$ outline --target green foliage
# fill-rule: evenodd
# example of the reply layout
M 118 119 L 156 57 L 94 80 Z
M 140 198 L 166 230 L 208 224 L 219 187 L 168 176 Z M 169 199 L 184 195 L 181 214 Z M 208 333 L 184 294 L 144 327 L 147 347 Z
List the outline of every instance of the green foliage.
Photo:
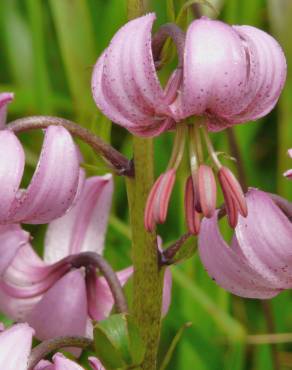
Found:
M 94 340 L 95 350 L 98 357 L 103 364 L 108 370 L 121 369 L 127 369 L 131 367 L 138 367 L 144 358 L 145 350 L 145 346 L 143 342 L 138 329 L 132 317 L 127 314 L 117 314 L 111 316 L 105 320 L 96 324 L 94 328 Z

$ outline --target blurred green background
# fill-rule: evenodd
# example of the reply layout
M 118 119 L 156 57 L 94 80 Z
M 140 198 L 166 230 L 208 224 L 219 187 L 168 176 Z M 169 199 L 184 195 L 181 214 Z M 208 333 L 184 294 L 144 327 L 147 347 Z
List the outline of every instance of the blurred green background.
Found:
M 127 155 L 131 157 L 131 136 L 118 126 L 112 127 L 110 122 L 98 112 L 91 97 L 90 80 L 93 65 L 116 31 L 126 20 L 126 1 L 121 0 L 0 0 L 0 91 L 15 91 L 15 100 L 9 107 L 9 120 L 30 115 L 56 115 L 71 119 L 89 128 Z M 162 359 L 178 329 L 187 322 L 192 322 L 192 326 L 184 331 L 167 370 L 245 369 L 292 369 L 292 300 L 290 291 L 284 292 L 271 301 L 245 300 L 231 295 L 220 288 L 206 275 L 197 256 L 177 267 L 173 267 L 173 296 L 169 315 L 164 319 L 160 353 Z M 277 38 L 285 50 L 289 68 L 287 83 L 277 108 L 265 118 L 257 122 L 236 127 L 235 134 L 239 144 L 249 186 L 259 187 L 263 190 L 277 192 L 292 201 L 292 185 L 282 178 L 282 171 L 292 167 L 286 152 L 292 145 L 292 80 L 291 76 L 292 56 L 291 30 L 292 26 L 292 0 L 224 0 L 212 2 L 221 10 L 218 18 L 232 24 L 249 24 L 266 30 Z M 116 177 L 114 199 L 107 238 L 105 255 L 116 269 L 130 265 L 130 247 L 127 204 L 124 180 Z M 167 223 L 158 229 L 165 243 L 175 240 L 185 231 L 183 205 L 183 183 L 179 178 L 172 199 Z M 26 178 L 23 182 L 28 182 L 37 161 L 42 139 L 41 131 L 21 135 L 27 154 Z M 168 133 L 155 140 L 156 175 L 164 170 L 171 151 L 173 135 Z M 156 11 L 158 19 L 155 26 L 172 20 L 170 6 L 173 2 L 176 14 L 185 0 L 151 0 L 148 9 Z M 275 345 L 253 344 L 255 334 L 291 332 L 290 343 L 284 341 Z M 103 164 L 88 147 L 81 145 L 89 175 L 102 174 L 105 170 Z M 225 132 L 212 136 L 217 150 L 230 152 L 227 136 Z M 37 227 L 27 227 L 34 235 L 34 245 L 40 254 L 42 249 L 42 240 L 45 226 Z M 167 67 L 161 73 L 161 80 L 165 81 L 169 71 Z M 181 176 L 185 172 L 182 165 Z M 229 161 L 228 166 L 235 165 Z

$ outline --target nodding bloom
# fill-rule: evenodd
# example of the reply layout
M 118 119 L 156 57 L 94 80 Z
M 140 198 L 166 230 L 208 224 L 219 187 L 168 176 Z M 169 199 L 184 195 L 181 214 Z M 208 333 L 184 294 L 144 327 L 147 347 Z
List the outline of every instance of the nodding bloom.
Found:
M 92 336 L 92 327 L 91 320 L 102 320 L 109 315 L 114 304 L 114 299 L 108 284 L 104 277 L 96 275 L 96 266 L 88 257 L 86 262 L 80 262 L 76 268 L 76 263 L 79 257 L 84 256 L 84 252 L 102 254 L 113 189 L 113 182 L 111 174 L 100 177 L 92 177 L 85 180 L 84 186 L 76 203 L 64 216 L 51 222 L 48 226 L 45 238 L 44 260 L 37 256 L 29 242 L 29 236 L 27 232 L 22 231 L 19 225 L 5 226 L 0 231 L 0 241 L 1 251 L 0 260 L 4 259 L 0 271 L 2 278 L 0 284 L 0 310 L 14 320 L 28 322 L 35 330 L 37 339 L 44 340 L 65 335 L 87 335 Z M 169 273 L 165 275 L 164 312 L 169 308 L 171 279 Z M 116 273 L 117 277 L 123 286 L 133 273 L 133 268 L 129 267 Z M 9 242 L 14 249 L 12 254 L 7 247 Z
M 190 23 L 185 35 L 177 26 L 162 26 L 160 31 L 151 40 L 151 29 L 156 15 L 152 13 L 128 22 L 118 31 L 107 48 L 98 60 L 94 69 L 92 80 L 92 88 L 94 100 L 103 113 L 113 121 L 139 136 L 155 136 L 170 129 L 176 130 L 172 156 L 165 173 L 161 174 L 155 183 L 149 195 L 145 213 L 145 228 L 151 232 L 157 223 L 163 223 L 166 219 L 169 201 L 175 180 L 175 175 L 183 154 L 187 133 L 190 141 L 190 176 L 187 181 L 185 190 L 186 218 L 189 231 L 195 234 L 199 232 L 201 216 L 212 217 L 216 207 L 216 185 L 213 169 L 216 173 L 223 193 L 230 227 L 236 227 L 239 215 L 247 216 L 247 208 L 243 192 L 238 182 L 230 170 L 221 164 L 209 138 L 208 131 L 219 131 L 237 124 L 263 117 L 273 109 L 281 93 L 286 77 L 286 60 L 281 48 L 275 39 L 263 31 L 251 26 L 231 26 L 219 21 L 203 17 Z M 156 72 L 158 47 L 159 33 L 172 37 L 177 47 L 179 63 L 163 89 L 160 83 Z M 205 151 L 211 159 L 213 168 L 205 164 Z M 201 134 L 204 138 L 205 150 L 202 145 Z M 163 43 L 166 37 L 161 37 Z
M 25 156 L 23 147 L 16 135 L 8 129 L 5 129 L 6 109 L 7 104 L 13 99 L 13 94 L 3 92 L 0 96 L 0 181 L 1 185 L 0 192 L 0 201 L 1 205 L 0 214 L 0 224 L 19 223 L 17 222 L 36 224 L 48 222 L 63 215 L 72 204 L 82 184 L 83 177 L 80 174 L 79 163 L 80 165 L 80 155 L 76 146 L 69 132 L 65 129 L 61 127 L 50 127 L 45 130 L 44 142 L 38 163 L 34 174 L 26 190 L 20 187 L 24 170 L 25 162 Z
M 0 368 L 7 370 L 27 370 L 28 366 L 28 360 L 31 350 L 32 343 L 32 339 L 34 334 L 34 330 L 26 324 L 25 323 L 21 324 L 17 324 L 5 330 L 1 330 L 0 335 Z
M 209 275 L 222 287 L 232 293 L 244 297 L 266 299 L 278 295 L 282 290 L 292 288 L 292 253 L 291 249 L 292 241 L 292 204 L 281 197 L 273 195 L 254 189 L 250 189 L 246 197 L 248 209 L 248 215 L 245 219 L 240 215 L 230 246 L 228 245 L 221 235 L 218 224 L 218 210 L 211 219 L 204 218 L 202 222 L 198 241 L 200 258 Z
M 288 170 L 284 173 L 284 175 L 285 177 L 291 180 L 292 178 L 292 169 Z M 289 157 L 292 158 L 292 149 L 289 149 L 288 152 Z

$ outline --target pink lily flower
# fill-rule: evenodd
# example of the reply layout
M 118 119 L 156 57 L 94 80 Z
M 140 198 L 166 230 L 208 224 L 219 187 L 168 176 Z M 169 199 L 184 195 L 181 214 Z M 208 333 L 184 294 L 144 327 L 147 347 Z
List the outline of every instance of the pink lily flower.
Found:
M 283 175 L 290 180 L 292 179 L 292 169 L 290 169 L 286 171 Z M 290 157 L 291 159 L 292 157 L 292 148 L 288 150 L 288 154 Z
M 5 129 L 6 107 L 9 102 L 13 99 L 13 94 L 3 92 L 0 96 L 0 131 L 0 181 L 1 185 L 0 194 L 1 209 L 0 210 L 0 224 L 17 223 L 21 222 L 35 224 L 46 223 L 63 215 L 72 204 L 82 184 L 83 177 L 80 174 L 79 165 L 80 159 L 80 155 L 69 132 L 61 127 L 54 127 L 52 126 L 45 130 L 44 142 L 38 163 L 35 172 L 27 189 L 21 189 L 20 186 L 25 164 L 25 156 L 23 148 L 18 138 L 12 131 Z
M 223 194 L 230 226 L 234 228 L 237 224 L 239 215 L 246 217 L 247 209 L 244 194 L 238 182 L 230 170 L 222 165 L 208 135 L 208 131 L 220 131 L 230 126 L 263 117 L 271 111 L 277 102 L 285 82 L 287 69 L 285 57 L 281 48 L 275 39 L 263 31 L 251 26 L 230 26 L 222 22 L 204 17 L 194 21 L 189 26 L 185 34 L 175 26 L 169 33 L 177 45 L 179 63 L 163 90 L 156 73 L 154 57 L 155 45 L 152 41 L 151 29 L 156 15 L 151 13 L 126 23 L 115 35 L 110 44 L 97 61 L 92 75 L 92 89 L 94 100 L 103 113 L 113 121 L 138 136 L 155 136 L 170 129 L 177 130 L 172 154 L 166 171 L 160 175 L 154 184 L 148 198 L 144 218 L 145 228 L 151 232 L 157 224 L 165 222 L 177 171 L 184 153 L 186 137 L 188 134 L 191 149 L 189 154 L 191 174 L 186 184 L 185 199 L 186 221 L 189 232 L 198 235 L 202 216 L 209 218 L 213 216 L 216 208 L 216 197 L 217 193 L 214 168 Z M 212 161 L 212 168 L 205 163 L 202 142 L 202 135 L 209 155 Z M 192 116 L 197 117 L 192 124 L 185 125 L 183 121 Z
M 267 33 L 251 26 L 230 26 L 222 22 L 203 17 L 191 23 L 186 32 L 182 58 L 182 71 L 177 69 L 171 77 L 165 89 L 161 86 L 155 70 L 155 66 L 151 44 L 151 28 L 156 17 L 154 12 L 126 23 L 116 34 L 108 47 L 97 61 L 92 78 L 92 89 L 94 100 L 103 113 L 116 123 L 126 128 L 133 134 L 143 136 L 155 136 L 173 127 L 175 123 L 193 115 L 206 117 L 208 129 L 212 131 L 218 131 L 235 124 L 257 119 L 269 113 L 277 102 L 286 78 L 286 64 L 285 57 L 278 43 Z
M 93 269 L 89 265 L 84 268 L 72 268 L 71 257 L 82 252 L 95 252 L 100 254 L 103 252 L 105 235 L 112 196 L 113 186 L 112 175 L 106 175 L 102 177 L 93 177 L 86 180 L 78 200 L 74 206 L 62 217 L 53 221 L 49 224 L 45 239 L 44 261 L 39 258 L 29 243 L 27 234 L 22 235 L 19 225 L 17 230 L 23 238 L 22 243 L 9 267 L 4 271 L 0 289 L 0 309 L 8 316 L 16 320 L 26 321 L 35 329 L 37 338 L 44 340 L 63 335 L 92 335 L 91 320 L 102 320 L 109 315 L 114 304 L 114 300 L 107 282 L 104 277 L 98 277 Z M 165 296 L 163 308 L 163 312 L 167 311 L 170 301 L 171 278 L 169 270 L 165 276 Z M 134 268 L 130 267 L 116 273 L 121 285 L 124 285 L 132 274 Z
M 5 330 L 0 333 L 0 368 L 7 370 L 27 370 L 28 357 L 29 357 L 31 349 L 33 334 L 34 336 L 34 330 L 25 323 L 15 325 Z
M 246 197 L 248 209 L 248 216 L 244 218 L 240 216 L 230 246 L 226 242 L 221 235 L 218 225 L 218 212 L 210 219 L 204 218 L 201 225 L 201 231 L 199 235 L 199 252 L 202 262 L 208 273 L 220 286 L 234 294 L 244 297 L 265 299 L 274 297 L 284 289 L 292 288 L 292 254 L 291 250 L 292 236 L 292 204 L 277 196 L 272 197 L 266 193 L 255 189 L 250 189 Z

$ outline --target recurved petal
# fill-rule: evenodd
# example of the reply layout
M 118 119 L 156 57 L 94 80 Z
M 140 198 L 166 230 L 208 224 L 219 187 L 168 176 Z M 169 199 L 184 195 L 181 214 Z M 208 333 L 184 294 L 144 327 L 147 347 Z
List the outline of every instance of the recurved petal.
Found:
M 28 359 L 31 349 L 32 342 L 32 338 L 34 334 L 34 330 L 26 324 L 17 324 L 8 329 L 4 331 L 0 334 L 0 368 L 7 370 L 27 370 Z
M 277 102 L 284 85 L 286 78 L 287 68 L 285 56 L 278 42 L 271 36 L 265 32 L 257 28 L 250 26 L 233 26 L 234 29 L 240 36 L 244 40 L 249 44 L 253 43 L 257 57 L 255 62 L 258 66 L 257 74 L 249 77 L 256 80 L 256 86 L 254 86 L 253 98 L 250 103 L 240 112 L 232 117 L 231 120 L 237 123 L 250 120 L 255 120 L 268 114 L 274 107 Z M 251 72 L 255 65 L 250 65 Z
M 283 175 L 289 179 L 292 179 L 292 169 L 290 169 L 286 171 Z M 289 157 L 292 158 L 292 149 L 289 149 L 288 152 Z
M 112 309 L 114 304 L 114 300 L 110 289 L 107 282 L 104 277 L 96 277 L 95 298 L 95 302 L 91 302 L 90 313 L 92 319 L 99 321 L 105 319 L 110 313 Z M 129 267 L 118 272 L 117 271 L 117 276 L 122 286 L 126 283 L 133 273 L 133 267 Z
M 220 116 L 224 116 L 230 114 L 237 106 L 239 100 L 243 98 L 242 93 L 246 79 L 247 69 L 247 63 L 245 55 L 245 51 L 237 33 L 228 25 L 222 22 L 211 20 L 204 17 L 192 22 L 187 31 L 185 45 L 183 79 L 182 90 L 181 94 L 182 116 L 185 117 L 192 115 L 201 115 L 207 111 Z
M 0 133 L 0 181 L 1 185 L 0 194 L 0 223 L 6 222 L 8 217 L 9 211 L 15 198 L 17 192 L 23 175 L 25 155 L 21 144 L 18 139 L 13 132 L 6 130 L 2 130 Z
M 40 159 L 33 177 L 27 190 L 23 192 L 15 202 L 10 217 L 13 222 L 31 223 L 33 224 L 46 223 L 63 215 L 71 205 L 75 197 L 77 191 L 79 179 L 79 156 L 71 136 L 67 130 L 62 127 L 51 126 L 46 129 L 46 131 Z
M 14 98 L 14 94 L 5 92 L 6 93 L 0 93 L 0 129 L 4 129 L 5 128 L 7 112 L 7 106 Z
M 11 263 L 20 248 L 27 244 L 29 240 L 29 234 L 23 230 L 21 228 L 19 225 L 0 225 L 0 275 L 3 275 L 5 271 Z
M 126 128 L 130 131 L 137 132 L 142 136 L 152 136 L 159 127 L 165 124 L 163 116 L 171 115 L 170 109 L 164 99 L 164 93 L 156 74 L 151 45 L 151 29 L 156 16 L 152 13 L 133 20 L 129 22 L 118 31 L 113 38 L 109 46 L 98 61 L 95 67 L 92 80 L 92 86 L 93 94 L 96 104 L 102 111 L 106 115 L 115 122 Z
M 84 336 L 86 327 L 87 311 L 87 307 L 86 288 L 83 273 L 79 270 L 73 270 L 60 279 L 59 281 L 46 292 L 41 300 L 36 304 L 27 318 L 28 323 L 35 329 L 37 339 L 44 340 L 60 336 L 72 335 L 75 336 Z
M 266 193 L 255 189 L 250 189 L 247 195 L 248 215 L 246 218 L 239 217 L 238 225 L 236 228 L 236 236 L 242 253 L 245 257 L 249 264 L 251 266 L 268 281 L 269 286 L 278 289 L 292 288 L 292 253 L 291 249 L 292 241 L 292 223 L 282 211 Z
M 55 262 L 69 255 L 87 251 L 93 251 L 101 254 L 103 250 L 105 234 L 107 226 L 112 197 L 113 187 L 113 182 L 111 174 L 100 177 L 92 177 L 86 180 L 78 201 L 64 216 L 50 223 L 46 235 L 44 257 L 45 261 L 51 263 Z
M 65 357 L 64 355 L 60 353 L 56 353 L 53 357 L 53 364 L 54 364 L 50 370 L 84 370 L 84 368 L 79 365 L 71 360 Z
M 203 264 L 211 278 L 215 280 L 217 284 L 234 294 L 244 297 L 253 298 L 259 298 L 263 299 L 270 298 L 278 294 L 281 290 L 270 287 L 269 281 L 259 274 L 252 264 L 251 266 L 239 250 L 238 244 L 235 237 L 230 248 L 221 236 L 217 218 L 218 212 L 210 219 L 204 218 L 201 225 L 201 229 L 198 240 L 200 257 Z

